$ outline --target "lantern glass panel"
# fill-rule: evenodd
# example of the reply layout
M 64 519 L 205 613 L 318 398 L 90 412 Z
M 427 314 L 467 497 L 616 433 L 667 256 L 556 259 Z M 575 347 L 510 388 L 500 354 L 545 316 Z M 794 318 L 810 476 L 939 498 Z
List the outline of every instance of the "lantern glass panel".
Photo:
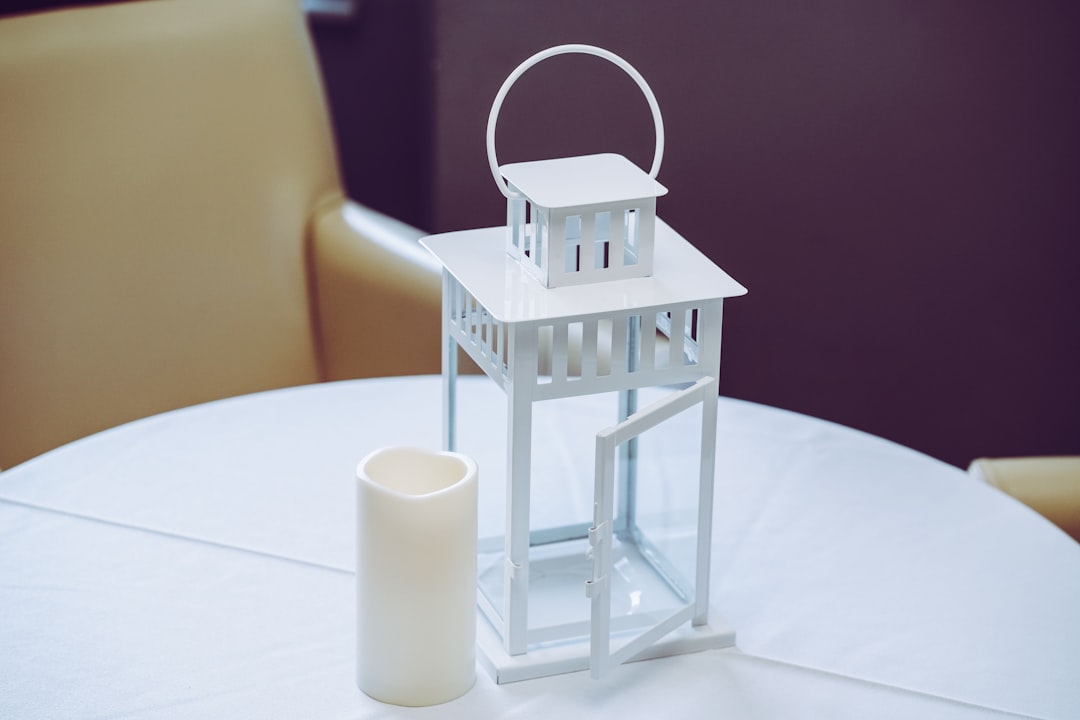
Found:
M 528 632 L 530 647 L 587 636 L 590 607 L 584 591 L 586 581 L 591 577 L 592 565 L 588 555 L 588 534 L 593 512 L 593 466 L 594 438 L 589 433 L 569 435 L 551 431 L 564 423 L 566 417 L 588 418 L 583 427 L 603 427 L 617 418 L 617 400 L 613 392 L 601 396 L 561 398 L 535 403 L 533 407 L 533 449 L 531 464 Z M 544 445 L 543 438 L 558 438 L 557 445 Z
M 478 486 L 478 600 L 481 608 L 495 626 L 500 628 L 503 621 L 506 559 L 505 550 L 507 484 L 505 480 L 507 430 L 503 422 L 456 424 L 457 445 L 476 459 L 479 470 Z M 461 383 L 456 394 L 456 403 L 463 416 L 476 417 L 490 415 L 493 406 L 499 407 L 497 391 L 494 387 L 472 383 Z
M 648 430 L 632 442 L 620 445 L 616 456 L 611 587 L 611 627 L 613 648 L 694 603 L 697 554 L 702 406 L 698 404 Z M 594 571 L 588 531 L 593 524 L 595 438 L 589 434 L 561 437 L 559 446 L 539 449 L 539 438 L 557 436 L 550 428 L 571 413 L 592 428 L 609 426 L 619 419 L 618 393 L 550 400 L 533 405 L 534 451 L 531 466 L 528 631 L 530 649 L 587 637 L 590 631 L 591 605 L 584 590 Z M 492 468 L 482 482 L 481 507 L 492 509 L 488 517 L 481 517 L 480 564 L 480 591 L 488 613 L 498 623 L 502 621 L 505 586 L 502 515 L 496 508 L 504 498 L 500 459 L 490 458 Z M 646 388 L 638 391 L 642 406 L 671 393 L 672 388 Z
M 624 500 L 620 495 L 621 486 L 616 483 L 616 534 L 625 542 L 634 542 L 668 586 L 668 591 L 685 601 L 693 598 L 697 555 L 702 406 L 697 404 L 638 437 L 633 452 L 637 468 L 626 468 L 630 447 L 625 443 L 616 457 L 616 478 L 626 475 L 635 477 L 634 486 L 626 488 L 628 497 Z

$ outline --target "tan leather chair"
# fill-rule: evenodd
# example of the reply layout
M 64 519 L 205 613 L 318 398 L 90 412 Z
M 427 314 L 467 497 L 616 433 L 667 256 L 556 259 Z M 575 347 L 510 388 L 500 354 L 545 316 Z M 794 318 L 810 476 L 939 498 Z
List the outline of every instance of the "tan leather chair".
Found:
M 974 477 L 989 484 L 1014 497 L 1038 512 L 1080 542 L 1080 455 L 1057 457 L 979 458 L 969 465 L 969 473 Z
M 236 394 L 340 378 L 439 371 L 439 280 L 436 266 L 415 242 L 418 232 L 349 202 L 343 196 L 320 78 L 298 0 L 175 0 L 168 2 L 136 2 L 17 16 L 0 21 L 0 467 L 8 467 L 64 442 L 148 414 Z

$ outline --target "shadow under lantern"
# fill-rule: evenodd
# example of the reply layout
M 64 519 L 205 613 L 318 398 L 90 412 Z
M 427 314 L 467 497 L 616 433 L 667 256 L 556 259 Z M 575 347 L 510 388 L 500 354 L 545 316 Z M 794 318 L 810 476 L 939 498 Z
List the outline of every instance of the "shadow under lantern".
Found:
M 422 241 L 443 266 L 443 401 L 445 450 L 457 450 L 457 366 L 459 346 L 506 394 L 505 529 L 480 541 L 479 640 L 482 660 L 500 683 L 590 668 L 596 678 L 624 661 L 733 645 L 735 633 L 709 612 L 709 578 L 722 309 L 723 300 L 747 291 L 655 215 L 656 198 L 668 191 L 656 181 L 664 149 L 663 122 L 653 93 L 639 73 L 619 56 L 591 45 L 564 45 L 538 53 L 521 64 L 504 82 L 488 115 L 487 150 L 493 177 L 507 199 L 507 226 L 431 235 Z M 651 106 L 656 132 L 656 150 L 649 174 L 619 155 L 607 154 L 497 165 L 494 133 L 501 105 L 513 83 L 536 62 L 565 53 L 589 54 L 612 62 L 635 80 Z M 547 489 L 534 475 L 533 420 L 535 403 L 599 394 L 613 396 L 613 417 L 595 428 L 590 519 L 550 517 L 538 528 L 531 506 Z M 645 455 L 644 437 L 660 437 L 656 454 Z M 639 390 L 657 398 L 639 409 Z M 678 422 L 673 441 L 659 431 Z M 675 444 L 692 448 L 680 456 Z

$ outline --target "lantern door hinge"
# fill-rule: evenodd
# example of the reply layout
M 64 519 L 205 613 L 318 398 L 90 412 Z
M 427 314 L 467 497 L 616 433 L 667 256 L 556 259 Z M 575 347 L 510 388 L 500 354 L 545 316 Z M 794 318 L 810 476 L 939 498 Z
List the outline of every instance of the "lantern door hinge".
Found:
M 585 593 L 587 598 L 591 599 L 596 597 L 607 589 L 609 582 L 609 576 L 605 575 L 585 582 Z
M 591 547 L 596 547 L 601 542 L 605 531 L 608 525 L 608 522 L 604 522 L 595 527 L 588 528 L 588 541 Z
M 521 564 L 512 562 L 508 558 L 506 561 L 506 568 L 507 574 L 512 582 L 516 582 L 521 579 L 522 569 Z

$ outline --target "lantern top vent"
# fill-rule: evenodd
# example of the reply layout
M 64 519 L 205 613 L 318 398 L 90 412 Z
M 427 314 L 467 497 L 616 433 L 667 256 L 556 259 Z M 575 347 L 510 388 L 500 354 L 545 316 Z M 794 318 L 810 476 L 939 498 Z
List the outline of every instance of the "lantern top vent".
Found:
M 538 52 L 516 68 L 499 89 L 488 117 L 487 147 L 490 170 L 498 186 L 507 199 L 506 252 L 546 288 L 652 276 L 656 218 L 656 198 L 668 192 L 656 179 L 662 160 L 664 144 L 663 121 L 654 94 L 638 71 L 620 57 L 604 49 L 586 45 L 565 45 Z M 497 160 L 495 139 L 498 116 L 509 89 L 522 74 L 537 63 L 554 56 L 570 53 L 592 55 L 609 61 L 625 72 L 638 84 L 652 112 L 656 136 L 654 156 L 649 172 L 645 172 L 619 154 L 601 154 L 500 165 Z
M 507 164 L 500 168 L 501 174 L 527 198 L 538 205 L 553 209 L 602 204 L 609 204 L 645 198 L 654 198 L 667 194 L 666 188 L 622 155 L 609 153 Z

